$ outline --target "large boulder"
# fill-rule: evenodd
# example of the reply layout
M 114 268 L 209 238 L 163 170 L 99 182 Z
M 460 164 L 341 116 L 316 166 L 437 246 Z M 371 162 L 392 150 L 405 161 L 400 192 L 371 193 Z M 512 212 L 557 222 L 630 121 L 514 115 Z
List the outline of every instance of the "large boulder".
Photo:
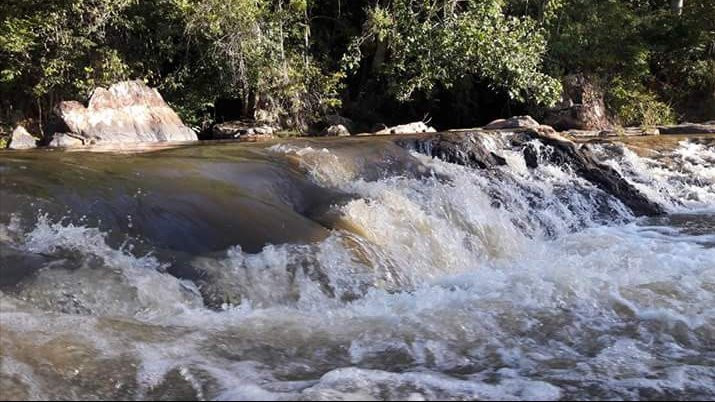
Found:
M 421 121 L 407 124 L 400 125 L 392 127 L 388 127 L 378 131 L 374 134 L 381 135 L 406 134 L 437 132 L 434 128 L 429 126 L 425 123 Z
M 36 148 L 37 144 L 37 139 L 30 134 L 23 126 L 17 126 L 11 135 L 10 140 L 7 147 L 8 149 L 21 150 Z
M 72 138 L 72 141 L 60 141 L 56 135 L 49 146 L 105 145 L 116 145 L 132 143 L 197 141 L 197 137 L 195 132 L 183 124 L 180 118 L 166 103 L 158 91 L 147 86 L 141 81 L 125 81 L 113 85 L 108 89 L 96 88 L 90 98 L 87 106 L 75 101 L 63 101 L 53 111 L 63 127 L 56 130 L 53 134 L 62 133 L 61 138 Z
M 605 104 L 603 90 L 591 80 L 582 74 L 566 76 L 562 81 L 563 89 L 560 103 L 555 107 L 546 111 L 544 122 L 558 130 L 563 131 L 575 129 L 580 130 L 605 130 L 610 129 L 614 126 L 609 118 Z
M 530 116 L 527 115 L 523 116 L 514 116 L 507 119 L 501 119 L 495 120 L 484 126 L 484 129 L 489 130 L 516 129 L 524 128 L 537 129 L 540 125 L 537 121 Z

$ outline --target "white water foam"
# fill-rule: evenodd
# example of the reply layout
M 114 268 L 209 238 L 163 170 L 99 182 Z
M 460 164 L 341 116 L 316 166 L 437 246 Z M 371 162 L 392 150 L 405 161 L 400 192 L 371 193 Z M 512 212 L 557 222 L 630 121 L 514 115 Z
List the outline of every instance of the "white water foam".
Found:
M 625 178 L 650 199 L 659 203 L 667 208 L 671 212 L 704 211 L 713 211 L 715 204 L 715 147 L 705 145 L 683 140 L 673 152 L 654 152 L 653 157 L 640 157 L 633 151 L 625 146 L 612 144 L 606 147 L 602 146 L 594 147 L 603 162 L 617 170 Z
M 525 169 L 518 154 L 501 151 L 511 166 L 479 172 L 418 155 L 412 155 L 435 173 L 427 178 L 387 177 L 375 181 L 357 180 L 352 169 L 339 170 L 342 160 L 329 150 L 290 148 L 317 183 L 360 196 L 339 208 L 349 232 L 336 230 L 328 239 L 313 245 L 269 245 L 259 254 L 249 254 L 234 246 L 221 257 L 204 257 L 203 262 L 220 267 L 227 282 L 243 296 L 240 304 L 217 311 L 206 310 L 182 282 L 162 272 L 162 263 L 152 256 L 136 258 L 125 250 L 113 250 L 98 229 L 42 221 L 25 238 L 25 246 L 30 252 L 64 256 L 67 251 L 101 259 L 101 266 L 80 266 L 47 283 L 68 283 L 83 277 L 87 291 L 115 293 L 108 286 L 131 292 L 132 308 L 117 308 L 115 300 L 82 301 L 91 308 L 83 315 L 49 313 L 30 308 L 8 295 L 0 294 L 2 322 L 18 334 L 44 334 L 31 339 L 48 353 L 79 329 L 104 365 L 128 355 L 136 369 L 126 374 L 118 371 L 109 384 L 136 382 L 137 394 L 108 394 L 138 398 L 161 388 L 171 370 L 179 372 L 174 384 L 185 384 L 192 398 L 302 400 L 375 399 L 639 399 L 654 397 L 706 398 L 715 396 L 715 310 L 715 248 L 705 246 L 713 235 L 684 235 L 678 231 L 639 225 L 621 203 L 567 171 L 547 164 L 532 171 Z M 22 353 L 21 343 L 8 343 L 3 374 L 25 384 L 38 377 L 27 370 L 38 363 Z M 70 382 L 65 395 L 81 395 L 93 386 L 91 382 Z M 71 370 L 82 365 L 40 354 L 39 359 Z M 124 279 L 108 284 L 95 274 L 103 268 Z M 47 394 L 48 385 L 40 382 L 27 395 Z M 699 208 L 715 206 L 706 196 L 693 205 Z

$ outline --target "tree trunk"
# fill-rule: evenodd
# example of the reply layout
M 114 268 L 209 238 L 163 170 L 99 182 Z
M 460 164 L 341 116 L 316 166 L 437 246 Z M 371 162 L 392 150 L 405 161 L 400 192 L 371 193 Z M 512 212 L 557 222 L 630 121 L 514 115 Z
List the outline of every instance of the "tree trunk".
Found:
M 378 72 L 382 66 L 384 62 L 386 57 L 387 47 L 387 43 L 383 40 L 378 39 L 376 45 L 376 49 L 374 57 L 372 62 L 371 69 L 372 72 Z
M 674 13 L 678 15 L 681 15 L 684 4 L 684 0 L 671 0 L 671 8 Z

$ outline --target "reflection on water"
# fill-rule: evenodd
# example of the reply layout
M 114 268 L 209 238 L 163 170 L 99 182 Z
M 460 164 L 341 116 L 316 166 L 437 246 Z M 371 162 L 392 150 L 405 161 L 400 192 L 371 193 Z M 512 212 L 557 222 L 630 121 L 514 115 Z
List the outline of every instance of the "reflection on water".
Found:
M 271 147 L 235 144 L 186 148 L 141 155 L 14 153 L 0 158 L 0 397 L 7 399 L 266 399 L 270 400 L 431 399 L 712 399 L 715 395 L 715 230 L 713 164 L 707 146 L 684 143 L 669 155 L 674 171 L 660 160 L 641 158 L 622 149 L 599 149 L 625 176 L 672 212 L 666 216 L 637 219 L 617 200 L 563 168 L 545 163 L 530 171 L 507 138 L 489 139 L 489 147 L 506 159 L 509 165 L 489 170 L 469 169 L 407 152 L 387 140 L 297 141 Z

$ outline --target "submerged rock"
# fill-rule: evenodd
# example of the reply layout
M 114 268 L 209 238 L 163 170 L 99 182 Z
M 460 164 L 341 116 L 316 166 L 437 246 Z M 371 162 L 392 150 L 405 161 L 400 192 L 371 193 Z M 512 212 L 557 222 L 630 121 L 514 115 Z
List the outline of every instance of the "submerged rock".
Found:
M 11 135 L 10 140 L 7 147 L 9 149 L 20 150 L 36 148 L 37 144 L 37 139 L 30 134 L 24 127 L 20 125 L 15 128 Z
M 425 133 L 430 132 L 437 132 L 434 128 L 429 126 L 425 123 L 421 121 L 407 124 L 390 127 L 385 128 L 376 132 L 375 134 L 380 135 L 405 134 Z
M 140 81 L 125 81 L 113 85 L 108 89 L 97 87 L 90 98 L 87 107 L 76 101 L 63 101 L 55 108 L 54 112 L 63 127 L 51 134 L 66 132 L 66 136 L 79 140 L 75 141 L 62 136 L 53 138 L 49 146 L 105 145 L 152 142 L 196 141 L 197 137 L 194 131 L 184 125 L 179 117 L 166 103 L 157 90 L 149 87 Z
M 707 122 L 702 124 L 686 123 L 677 125 L 663 126 L 658 127 L 660 134 L 670 135 L 691 134 L 715 134 L 715 122 Z
M 226 306 L 238 306 L 248 299 L 254 303 L 265 306 L 273 304 L 294 304 L 300 296 L 301 280 L 311 280 L 327 297 L 335 298 L 336 294 L 327 275 L 316 258 L 317 246 L 299 245 L 291 245 L 279 250 L 272 246 L 268 247 L 268 253 L 285 251 L 287 258 L 269 262 L 244 253 L 238 248 L 229 249 L 224 256 L 199 257 L 186 264 L 175 265 L 169 268 L 168 272 L 175 277 L 192 281 L 196 286 L 201 295 L 205 306 L 212 309 L 219 310 Z
M 484 125 L 484 129 L 489 130 L 514 129 L 523 128 L 528 128 L 537 129 L 540 125 L 537 121 L 530 116 L 526 115 L 524 116 L 514 116 L 507 119 L 501 119 L 495 120 L 485 126 Z
M 30 277 L 49 263 L 51 259 L 43 255 L 30 253 L 25 251 L 6 241 L 0 241 L 0 289 L 6 289 L 11 288 L 23 280 Z

